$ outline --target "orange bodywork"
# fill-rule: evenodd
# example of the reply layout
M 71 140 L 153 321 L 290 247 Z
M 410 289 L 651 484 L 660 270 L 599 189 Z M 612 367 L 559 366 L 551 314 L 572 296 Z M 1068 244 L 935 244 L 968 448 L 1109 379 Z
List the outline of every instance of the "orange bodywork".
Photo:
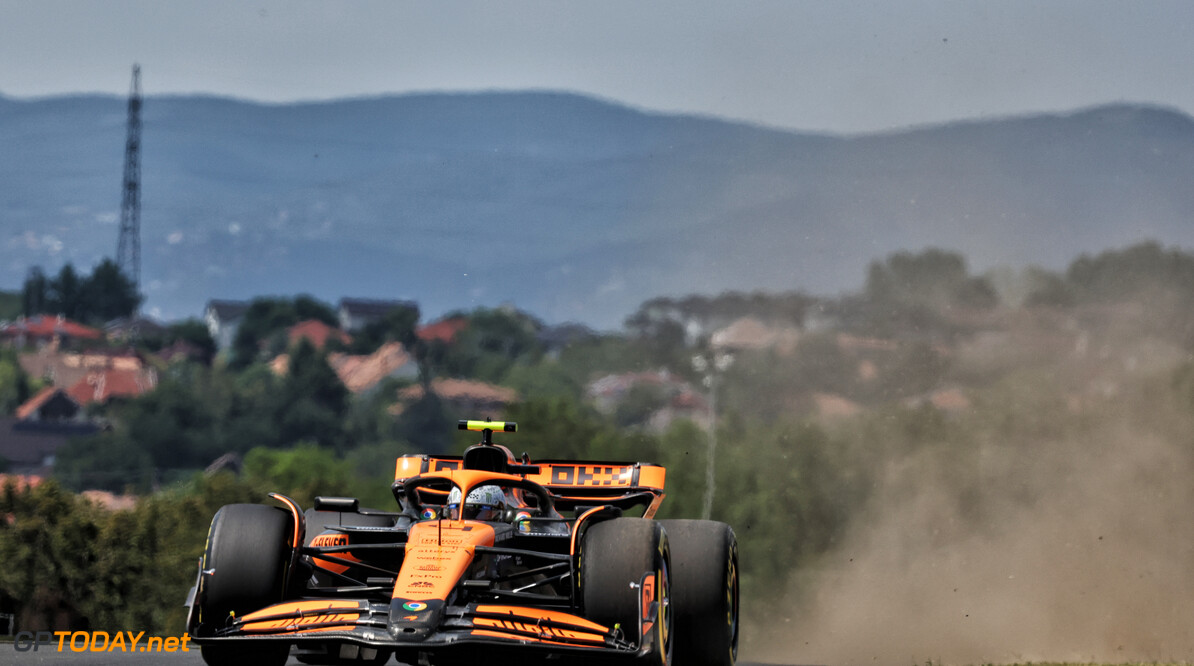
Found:
M 393 588 L 393 598 L 415 600 L 446 599 L 474 558 L 476 546 L 492 546 L 494 542 L 494 529 L 482 522 L 467 521 L 435 520 L 415 524 L 410 527 L 403 566 Z
M 562 632 L 558 630 L 549 630 L 539 629 L 532 625 L 513 623 L 506 621 L 494 621 L 500 624 L 500 628 L 494 630 L 474 629 L 470 632 L 472 636 L 507 639 L 530 640 L 549 645 L 574 646 L 577 641 L 592 642 L 596 645 L 601 645 L 604 640 L 601 636 L 583 634 L 576 632 Z M 482 626 L 483 619 L 478 619 L 473 622 L 477 626 Z M 539 635 L 533 636 L 527 635 L 521 632 L 534 632 Z M 504 632 L 500 629 L 509 629 Z
M 632 488 L 648 490 L 663 490 L 666 478 L 666 468 L 656 465 L 637 465 L 602 463 L 538 463 L 539 473 L 517 476 L 539 484 L 555 488 Z M 461 460 L 445 458 L 426 458 L 415 456 L 405 456 L 397 459 L 395 467 L 395 480 L 403 480 L 418 476 L 437 476 L 450 471 L 487 474 L 493 476 L 493 472 L 478 472 L 474 470 L 460 470 Z M 636 468 L 638 472 L 638 480 L 636 485 L 634 479 Z
M 365 611 L 357 601 L 333 601 L 319 600 L 291 602 L 273 605 L 243 616 L 243 631 L 248 632 L 274 633 L 279 631 L 294 632 L 327 631 L 349 629 Z
M 326 532 L 314 537 L 311 543 L 312 547 L 324 547 L 345 546 L 349 544 L 349 538 L 346 534 L 335 532 Z M 342 573 L 348 569 L 349 565 L 341 562 L 320 558 L 313 558 L 314 563 L 321 568 L 337 573 Z M 334 557 L 355 562 L 361 561 L 350 552 L 337 552 Z
M 655 599 L 656 593 L 655 587 L 656 583 L 656 576 L 653 574 L 647 576 L 644 580 L 641 589 L 641 604 L 640 615 L 644 620 L 641 630 L 644 636 L 648 635 L 654 623 L 645 619 L 651 616 L 651 606 Z
M 571 645 L 578 641 L 603 644 L 608 631 L 606 627 L 577 616 L 551 610 L 499 605 L 477 605 L 477 614 L 502 615 L 509 617 L 478 617 L 473 620 L 474 628 L 471 635 L 507 638 L 515 637 L 522 640 L 535 640 L 550 644 Z M 552 622 L 571 626 L 566 627 L 552 626 Z
M 573 462 L 544 462 L 526 466 L 536 468 L 537 472 L 514 475 L 461 469 L 462 459 L 453 457 L 404 456 L 396 460 L 394 481 L 404 481 L 417 477 L 469 474 L 485 474 L 490 478 L 513 478 L 524 479 L 544 487 L 559 500 L 575 502 L 591 501 L 595 493 L 606 498 L 610 492 L 624 491 L 631 493 L 646 491 L 655 495 L 644 511 L 643 518 L 653 518 L 665 496 L 666 468 L 650 463 Z M 431 489 L 420 489 L 425 492 Z
M 303 536 L 302 532 L 303 518 L 302 511 L 298 504 L 288 497 L 277 493 L 268 493 L 270 497 L 284 504 L 291 515 L 292 519 L 291 545 L 294 549 L 300 546 Z
M 491 605 L 480 604 L 476 608 L 477 613 L 516 615 L 523 620 L 527 619 L 544 620 L 566 623 L 589 629 L 597 633 L 605 633 L 607 628 L 599 624 L 568 613 L 543 609 L 539 609 L 521 606 Z
M 396 459 L 392 489 L 403 512 L 360 511 L 358 501 L 316 499 L 316 511 L 340 512 L 340 521 L 311 523 L 322 533 L 307 536 L 306 514 L 288 497 L 271 494 L 290 513 L 291 566 L 311 563 L 324 572 L 303 582 L 303 600 L 277 603 L 244 615 L 206 620 L 189 615 L 188 630 L 197 630 L 199 643 L 233 640 L 244 634 L 254 642 L 313 646 L 334 655 L 336 646 L 355 644 L 410 658 L 468 648 L 480 654 L 491 645 L 545 649 L 545 654 L 561 656 L 605 653 L 640 657 L 648 654 L 666 627 L 666 569 L 644 572 L 633 587 L 636 599 L 619 624 L 606 626 L 577 614 L 586 610 L 579 595 L 579 543 L 588 526 L 642 508 L 644 518 L 651 519 L 664 497 L 665 467 L 650 463 L 551 460 L 535 463 L 493 443 L 490 430 L 513 431 L 514 423 L 467 422 L 469 430 L 483 430 L 484 440 L 461 456 L 403 456 Z M 498 511 L 472 514 L 464 511 L 471 490 L 490 485 L 499 487 L 505 496 L 484 503 Z M 204 564 L 202 560 L 193 599 L 201 599 Z M 354 513 L 394 519 L 350 520 Z M 448 496 L 459 497 L 460 506 L 446 506 Z M 459 518 L 464 515 L 489 517 L 492 521 Z M 335 599 L 331 595 L 361 595 L 354 599 Z

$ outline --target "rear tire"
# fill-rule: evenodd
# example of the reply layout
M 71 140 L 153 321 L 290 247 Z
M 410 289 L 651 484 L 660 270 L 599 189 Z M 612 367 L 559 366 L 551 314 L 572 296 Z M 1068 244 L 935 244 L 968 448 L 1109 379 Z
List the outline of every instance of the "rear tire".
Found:
M 686 666 L 733 666 L 737 656 L 739 629 L 738 555 L 736 538 L 732 529 L 724 523 L 700 520 L 660 520 L 668 535 L 672 549 L 672 591 L 676 663 Z
M 203 576 L 200 600 L 200 621 L 216 628 L 223 626 L 230 615 L 242 616 L 282 600 L 291 551 L 290 540 L 293 523 L 289 513 L 279 508 L 252 504 L 234 504 L 222 507 L 213 519 L 203 560 L 203 569 L 214 573 Z M 283 642 L 254 643 L 250 641 L 200 646 L 204 661 L 211 666 L 238 666 L 245 663 L 254 666 L 284 665 L 289 653 L 289 645 Z
M 670 558 L 668 537 L 661 525 L 654 521 L 638 518 L 617 518 L 590 526 L 583 536 L 580 557 L 580 590 L 587 618 L 610 627 L 618 624 L 627 638 L 638 641 L 640 648 L 649 641 L 653 646 L 651 652 L 643 657 L 643 662 L 665 666 L 672 662 L 672 614 L 670 608 Z M 643 595 L 641 584 L 646 574 L 654 574 L 656 583 L 652 603 L 657 604 L 657 617 L 647 636 L 640 635 L 639 619 Z

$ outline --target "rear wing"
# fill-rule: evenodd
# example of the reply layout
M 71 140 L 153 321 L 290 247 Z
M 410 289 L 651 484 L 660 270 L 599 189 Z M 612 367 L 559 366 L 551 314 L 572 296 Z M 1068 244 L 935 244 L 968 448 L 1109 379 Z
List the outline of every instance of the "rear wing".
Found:
M 579 506 L 609 504 L 625 509 L 638 505 L 652 505 L 648 510 L 652 513 L 664 496 L 666 470 L 663 466 L 652 463 L 633 462 L 544 460 L 532 463 L 513 464 L 505 471 L 543 486 L 551 493 L 558 509 L 572 510 Z M 451 456 L 407 455 L 396 459 L 395 483 L 429 472 L 463 469 L 464 456 Z

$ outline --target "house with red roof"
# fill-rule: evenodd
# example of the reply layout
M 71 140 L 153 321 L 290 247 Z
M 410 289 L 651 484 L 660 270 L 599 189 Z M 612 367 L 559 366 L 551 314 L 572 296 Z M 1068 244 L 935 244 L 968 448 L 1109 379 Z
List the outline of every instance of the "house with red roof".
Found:
M 419 372 L 417 363 L 410 353 L 399 343 L 391 342 L 383 345 L 370 355 L 352 355 L 336 351 L 327 355 L 327 362 L 347 389 L 354 394 L 367 393 L 377 387 L 384 379 L 391 378 L 410 381 L 417 378 Z M 281 354 L 271 361 L 270 366 L 274 373 L 284 377 L 290 370 L 290 354 Z
M 476 418 L 489 417 L 500 418 L 505 407 L 520 400 L 516 390 L 473 380 L 446 378 L 436 378 L 430 383 L 432 392 L 459 413 L 472 415 Z M 422 399 L 425 395 L 424 387 L 419 383 L 402 389 L 398 393 L 398 402 L 388 410 L 393 415 L 398 416 L 410 405 Z
M 72 420 L 77 418 L 81 410 L 81 405 L 66 391 L 60 387 L 51 386 L 44 388 L 16 409 L 14 415 L 19 421 L 34 422 L 46 422 Z
M 73 437 L 91 435 L 99 430 L 99 425 L 87 419 L 80 402 L 62 387 L 51 386 L 43 389 L 17 408 L 13 418 L 0 418 L 0 455 L 9 471 L 20 474 L 45 473 L 51 468 L 56 453 Z
M 295 346 L 302 340 L 307 340 L 315 348 L 321 350 L 325 348 L 329 340 L 336 340 L 345 345 L 351 344 L 352 338 L 348 334 L 319 320 L 313 319 L 303 321 L 287 329 L 288 348 Z
M 420 327 L 416 330 L 416 336 L 421 340 L 427 342 L 435 341 L 450 344 L 455 341 L 456 337 L 468 326 L 468 320 L 463 317 L 452 317 Z
M 84 353 L 72 353 L 53 351 L 48 347 L 38 351 L 21 354 L 17 360 L 25 373 L 31 377 L 48 380 L 53 386 L 63 389 L 83 406 L 97 401 L 104 402 L 111 396 L 134 396 L 153 390 L 157 383 L 157 373 L 155 369 L 146 365 L 136 353 L 92 351 Z
M 711 420 L 710 406 L 705 396 L 688 382 L 664 369 L 654 372 L 636 372 L 607 375 L 594 380 L 586 386 L 586 395 L 597 410 L 604 414 L 613 414 L 631 395 L 632 389 L 645 387 L 657 394 L 659 402 L 658 409 L 650 415 L 644 425 L 649 431 L 662 432 L 676 419 L 687 419 L 705 428 L 709 427 Z
M 70 353 L 54 351 L 48 346 L 35 352 L 23 353 L 18 358 L 21 367 L 30 376 L 49 380 L 52 384 L 38 392 L 14 411 L 13 418 L 0 418 L 0 457 L 5 460 L 9 471 L 17 473 L 42 473 L 51 468 L 56 453 L 72 438 L 96 433 L 102 424 L 88 417 L 85 408 L 92 404 L 103 404 L 115 398 L 127 398 L 141 395 L 157 387 L 157 370 L 144 365 L 139 356 L 98 352 Z
M 90 372 L 65 391 L 82 406 L 94 403 L 104 404 L 113 398 L 138 396 L 153 390 L 157 383 L 157 373 L 151 368 L 145 371 L 108 368 Z
M 391 378 L 403 380 L 415 380 L 418 376 L 418 365 L 414 358 L 400 343 L 392 342 L 383 345 L 370 355 L 351 355 L 340 353 L 329 354 L 328 361 L 348 390 L 356 394 L 366 393 L 379 385 L 384 379 Z
M 801 334 L 799 329 L 793 326 L 777 326 L 769 324 L 755 317 L 742 317 L 711 335 L 710 344 L 715 349 L 729 351 L 758 350 L 775 350 L 782 355 L 790 355 L 798 345 Z
M 16 321 L 0 327 L 0 338 L 6 345 L 20 349 L 30 345 L 43 346 L 53 344 L 62 345 L 77 341 L 90 341 L 99 340 L 104 337 L 103 332 L 67 319 L 61 316 L 37 315 L 30 317 L 21 317 Z

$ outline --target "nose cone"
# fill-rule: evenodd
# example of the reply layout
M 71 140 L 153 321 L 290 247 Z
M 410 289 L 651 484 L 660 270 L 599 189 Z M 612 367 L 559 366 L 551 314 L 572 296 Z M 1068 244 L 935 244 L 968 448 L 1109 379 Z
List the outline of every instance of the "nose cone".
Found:
M 441 622 L 444 610 L 445 602 L 441 600 L 411 600 L 394 598 L 391 602 L 387 630 L 395 640 L 405 642 L 421 642 L 433 633 Z

